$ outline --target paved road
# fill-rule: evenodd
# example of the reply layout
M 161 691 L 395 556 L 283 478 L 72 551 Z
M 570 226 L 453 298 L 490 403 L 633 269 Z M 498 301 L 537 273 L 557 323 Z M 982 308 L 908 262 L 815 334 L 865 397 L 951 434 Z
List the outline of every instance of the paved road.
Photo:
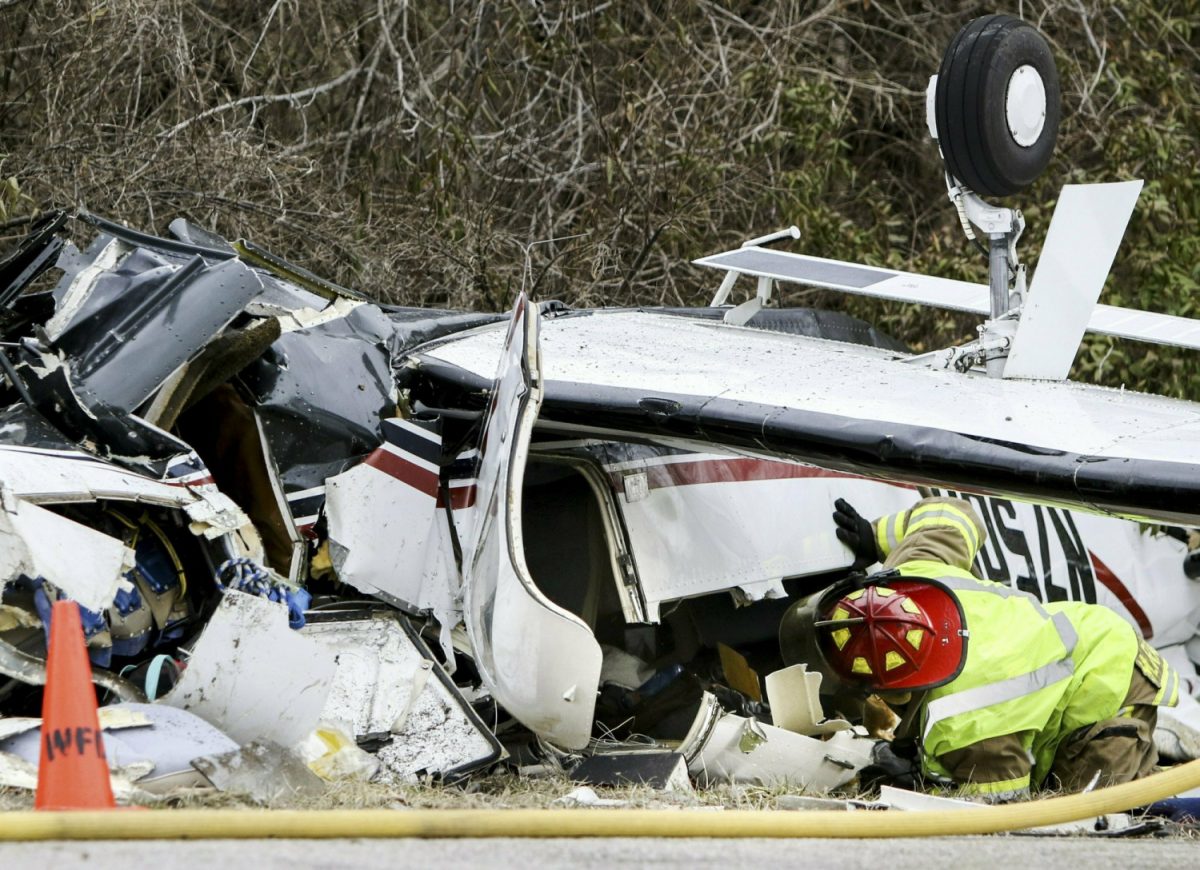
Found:
M 625 870 L 636 867 L 672 868 L 773 866 L 897 870 L 908 868 L 952 870 L 1072 867 L 1114 868 L 1195 868 L 1200 866 L 1200 841 L 1184 839 L 1102 839 L 995 836 L 914 840 L 714 840 L 580 839 L 523 840 L 509 839 L 446 840 L 200 841 L 0 843 L 0 866 L 5 870 L 86 867 L 90 870 L 168 867 L 172 870 L 241 870 L 300 870 L 304 868 L 353 868 L 357 870 L 392 870 L 403 867 L 437 868 L 482 867 L 492 870 L 556 867 Z

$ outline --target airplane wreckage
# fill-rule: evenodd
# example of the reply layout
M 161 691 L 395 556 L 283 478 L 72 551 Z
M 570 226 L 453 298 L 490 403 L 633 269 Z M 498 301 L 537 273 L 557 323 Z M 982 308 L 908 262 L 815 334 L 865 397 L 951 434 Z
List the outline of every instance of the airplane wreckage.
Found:
M 776 629 L 787 605 L 845 575 L 853 559 L 829 518 L 839 496 L 870 517 L 904 509 L 925 493 L 968 498 L 989 527 L 978 569 L 1045 600 L 1099 601 L 1129 619 L 1184 677 L 1180 708 L 1161 712 L 1157 743 L 1168 760 L 1200 756 L 1200 548 L 1200 404 L 1065 381 L 1083 331 L 1200 348 L 1200 322 L 1095 304 L 1142 183 L 1064 187 L 1032 283 L 1016 258 L 1022 215 L 982 200 L 1024 188 L 1048 161 L 1058 119 L 1057 77 L 1041 56 L 977 85 L 990 139 L 979 145 L 964 117 L 965 63 L 952 46 L 928 93 L 930 126 L 946 160 L 948 190 L 968 234 L 989 253 L 990 286 L 777 251 L 782 232 L 696 262 L 725 273 L 710 308 L 579 310 L 520 297 L 507 315 L 377 305 L 242 240 L 229 242 L 179 218 L 158 238 L 85 212 L 47 214 L 0 264 L 5 409 L 0 414 L 0 785 L 18 782 L 35 756 L 49 604 L 65 597 L 80 604 L 113 766 L 140 769 L 143 790 L 201 780 L 238 787 L 229 754 L 281 746 L 325 776 L 456 780 L 505 760 L 521 769 L 664 761 L 664 778 L 793 785 L 821 793 L 853 781 L 895 719 L 822 706 L 819 674 L 781 666 Z M 767 306 L 779 281 L 979 313 L 986 319 L 971 344 L 917 356 L 863 322 L 837 313 Z M 755 283 L 750 301 L 727 305 L 738 278 Z

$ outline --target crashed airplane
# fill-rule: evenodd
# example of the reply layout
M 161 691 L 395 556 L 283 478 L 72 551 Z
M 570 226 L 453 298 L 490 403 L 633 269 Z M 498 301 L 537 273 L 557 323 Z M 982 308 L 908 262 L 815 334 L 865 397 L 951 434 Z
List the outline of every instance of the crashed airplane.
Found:
M 799 234 L 788 230 L 697 261 L 724 274 L 709 308 L 577 310 L 520 296 L 508 315 L 381 306 L 242 240 L 228 241 L 178 218 L 160 238 L 83 211 L 45 215 L 0 265 L 5 410 L 0 423 L 0 584 L 0 711 L 11 717 L 37 716 L 50 603 L 68 597 L 82 608 L 95 681 L 107 702 L 186 709 L 225 734 L 220 750 L 265 739 L 293 749 L 317 734 L 348 736 L 355 770 L 399 782 L 430 774 L 452 780 L 511 756 L 515 763 L 573 765 L 581 757 L 650 746 L 680 755 L 696 781 L 788 782 L 821 792 L 852 781 L 888 724 L 825 716 L 818 674 L 781 668 L 776 629 L 788 604 L 843 577 L 853 560 L 829 518 L 838 497 L 872 517 L 904 509 L 928 493 L 969 499 L 989 528 L 979 572 L 1044 599 L 1101 602 L 1129 619 L 1185 678 L 1180 709 L 1162 712 L 1158 746 L 1171 759 L 1200 756 L 1200 545 L 1191 529 L 1200 523 L 1200 404 L 1065 380 L 1085 330 L 1200 349 L 1200 322 L 1095 304 L 1142 183 L 1066 186 L 1030 287 L 1016 255 L 1021 213 L 987 204 L 948 158 L 947 185 L 967 231 L 987 241 L 992 283 L 980 285 L 785 252 L 772 247 Z M 771 306 L 779 282 L 975 312 L 985 318 L 977 342 L 917 356 L 864 322 L 838 313 Z M 935 80 L 930 89 L 931 128 L 949 156 Z M 730 306 L 737 280 L 754 282 L 750 300 Z M 0 752 L 17 753 L 17 745 L 0 730 Z

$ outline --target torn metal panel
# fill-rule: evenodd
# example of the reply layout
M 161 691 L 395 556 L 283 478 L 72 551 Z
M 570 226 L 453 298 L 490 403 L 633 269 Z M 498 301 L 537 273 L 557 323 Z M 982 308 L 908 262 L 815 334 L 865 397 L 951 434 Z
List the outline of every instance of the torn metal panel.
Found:
M 121 541 L 20 499 L 16 499 L 13 508 L 0 510 L 0 571 L 5 582 L 21 574 L 31 578 L 44 578 L 87 610 L 99 612 L 111 605 L 123 581 L 123 574 L 134 565 L 133 552 Z
M 274 316 L 237 328 L 231 326 L 208 342 L 196 356 L 178 369 L 165 381 L 142 411 L 142 417 L 149 423 L 163 429 L 172 429 L 182 414 L 228 381 L 266 350 L 281 334 L 280 323 Z
M 233 500 L 219 491 L 214 486 L 193 489 L 195 499 L 183 507 L 190 521 L 190 530 L 195 534 L 211 540 L 238 531 L 243 531 L 256 537 L 249 519 Z
M 388 348 L 394 332 L 390 322 L 375 305 L 359 305 L 342 317 L 308 328 L 283 333 L 264 355 L 241 372 L 240 380 L 250 394 L 263 429 L 270 464 L 276 468 L 284 495 L 310 490 L 355 464 L 382 443 L 381 421 L 395 416 L 397 395 Z M 336 386 L 329 388 L 331 373 L 336 373 Z
M 303 288 L 324 298 L 335 301 L 342 298 L 364 301 L 368 298 L 358 291 L 343 287 L 323 278 L 300 266 L 289 262 L 246 239 L 241 238 L 232 243 L 232 248 L 242 260 L 260 267 L 292 284 Z
M 416 347 L 440 340 L 465 331 L 505 321 L 510 316 L 506 313 L 484 313 L 408 307 L 379 306 L 394 326 L 395 334 L 392 348 L 393 356 L 398 359 L 404 353 Z
M 819 689 L 823 678 L 820 673 L 807 671 L 807 664 L 800 663 L 769 674 L 765 679 L 768 702 L 775 726 L 790 731 L 808 736 L 826 735 L 852 728 L 850 723 L 843 719 L 826 719 L 819 699 Z
M 229 323 L 261 289 L 256 273 L 237 261 L 229 261 L 209 266 L 197 255 L 181 267 L 140 248 L 129 254 L 116 269 L 99 274 L 85 300 L 51 345 L 70 361 L 72 382 L 81 397 L 90 407 L 101 403 L 128 413 L 143 402 L 155 389 Z
M 787 785 L 814 792 L 826 792 L 850 782 L 863 767 L 870 763 L 871 748 L 875 741 L 859 735 L 854 730 L 837 732 L 826 741 L 812 738 L 723 711 L 714 696 L 705 692 L 697 717 L 678 750 L 687 758 L 689 772 L 700 784 L 741 783 L 770 787 Z
M 56 234 L 66 222 L 67 216 L 66 212 L 59 210 L 45 214 L 34 222 L 29 232 L 0 262 L 0 309 L 7 309 L 14 304 L 23 290 L 47 269 L 51 267 L 66 243 L 64 239 Z M 11 312 L 5 311 L 0 316 L 0 324 L 6 330 L 12 326 L 14 319 Z
M 42 430 L 50 428 L 38 414 L 19 406 L 0 414 L 0 494 L 4 495 L 6 508 L 12 509 L 16 499 L 33 504 L 49 504 L 105 500 L 143 503 L 184 510 L 193 524 L 193 532 L 210 540 L 236 533 L 242 550 L 255 556 L 262 547 L 248 518 L 235 503 L 216 489 L 208 472 L 192 452 L 165 466 L 166 481 L 153 480 L 73 448 Z
M 181 217 L 177 217 L 168 223 L 168 232 L 176 239 L 185 244 L 198 248 L 204 248 L 230 256 L 236 254 L 232 246 L 222 237 Z
M 195 460 L 190 446 L 173 435 L 132 414 L 126 413 L 99 400 L 92 406 L 82 400 L 73 386 L 68 366 L 58 356 L 41 352 L 35 345 L 25 344 L 19 350 L 23 360 L 17 370 L 25 378 L 25 386 L 38 411 L 50 419 L 57 428 L 77 444 L 125 467 L 156 479 L 169 478 L 168 470 L 174 465 Z
M 324 647 L 288 628 L 287 606 L 229 589 L 193 647 L 180 680 L 159 703 L 188 710 L 204 718 L 241 744 L 262 736 L 289 747 L 301 741 L 316 727 L 330 691 L 336 667 L 335 656 Z
M 196 500 L 197 496 L 183 486 L 167 484 L 121 468 L 114 464 L 52 439 L 36 437 L 37 418 L 20 406 L 0 414 L 0 472 L 6 491 L 32 503 L 49 503 L 106 499 L 138 501 L 169 507 L 182 507 Z
M 526 565 L 521 528 L 522 482 L 531 434 L 541 398 L 537 311 L 522 294 L 514 309 L 481 439 L 476 518 L 469 537 L 463 540 L 464 590 L 464 619 L 479 672 L 500 705 L 542 738 L 566 748 L 583 748 L 590 738 L 602 660 L 602 650 L 584 621 L 550 601 L 535 587 Z
M 51 341 L 55 340 L 74 319 L 88 299 L 98 278 L 118 265 L 134 248 L 107 234 L 100 234 L 95 237 L 87 248 L 82 251 L 69 244 L 61 253 L 57 266 L 64 273 L 53 293 L 57 303 L 57 308 L 54 314 L 43 326 L 44 333 Z
M 173 219 L 168 228 L 173 238 L 165 238 L 138 231 L 80 209 L 77 215 L 79 219 L 96 227 L 102 231 L 99 238 L 106 241 L 116 238 L 128 251 L 138 247 L 148 249 L 161 257 L 181 263 L 194 256 L 200 256 L 209 262 L 218 263 L 239 258 L 239 251 L 225 239 L 181 218 Z M 290 308 L 303 306 L 321 307 L 324 302 L 323 297 L 303 289 L 268 267 L 255 257 L 242 257 L 243 264 L 253 267 L 260 280 L 262 291 L 254 303 Z M 254 248 L 251 243 L 243 243 L 243 247 Z M 69 268 L 60 263 L 60 267 L 69 272 Z
M 383 766 L 382 779 L 409 783 L 424 773 L 452 779 L 495 762 L 502 756 L 501 746 L 435 660 L 413 629 L 393 613 L 363 613 L 328 620 L 317 615 L 300 632 L 320 645 L 336 658 L 337 668 L 321 717 L 361 741 L 367 738 L 390 740 L 376 754 Z
M 460 583 L 452 552 L 446 514 L 440 508 L 440 481 L 441 439 L 437 425 L 397 418 L 383 421 L 384 442 L 359 465 L 325 482 L 324 495 L 331 562 L 339 580 L 365 593 L 378 596 L 410 612 L 433 612 L 447 633 L 459 620 L 455 601 Z

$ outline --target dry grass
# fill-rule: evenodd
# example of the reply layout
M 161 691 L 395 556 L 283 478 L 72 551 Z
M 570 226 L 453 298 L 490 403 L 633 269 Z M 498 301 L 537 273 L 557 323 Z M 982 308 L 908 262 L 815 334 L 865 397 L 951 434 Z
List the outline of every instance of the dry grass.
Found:
M 466 809 L 496 809 L 569 807 L 578 805 L 562 799 L 580 786 L 564 776 L 540 777 L 523 777 L 507 771 L 500 771 L 473 778 L 458 786 L 444 786 L 433 783 L 393 787 L 352 781 L 330 783 L 325 793 L 317 798 L 281 801 L 268 805 L 273 808 L 331 809 L 380 808 L 403 809 L 445 808 Z M 625 806 L 636 808 L 686 808 L 773 809 L 781 795 L 800 793 L 796 789 L 722 785 L 692 792 L 670 793 L 643 786 L 614 787 L 590 786 L 601 799 L 622 801 Z M 138 795 L 137 803 L 154 808 L 245 808 L 263 806 L 247 796 L 206 789 L 186 789 L 164 796 Z M 0 788 L 0 811 L 32 808 L 33 797 L 30 791 Z

